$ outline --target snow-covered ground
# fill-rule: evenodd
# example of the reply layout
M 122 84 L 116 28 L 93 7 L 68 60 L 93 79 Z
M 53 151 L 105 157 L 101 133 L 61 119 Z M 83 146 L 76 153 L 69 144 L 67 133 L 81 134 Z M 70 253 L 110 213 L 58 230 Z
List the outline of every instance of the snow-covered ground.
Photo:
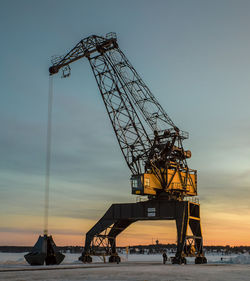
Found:
M 207 254 L 208 264 L 204 265 L 195 265 L 193 258 L 188 258 L 188 265 L 172 265 L 169 260 L 166 265 L 162 265 L 162 256 L 158 254 L 152 255 L 141 255 L 137 254 L 129 255 L 121 255 L 122 262 L 118 265 L 114 264 L 105 263 L 99 258 L 95 256 L 92 264 L 84 264 L 78 261 L 79 254 L 67 254 L 62 264 L 58 266 L 48 266 L 32 267 L 28 265 L 23 257 L 24 253 L 0 253 L 0 280 L 26 281 L 33 280 L 72 280 L 127 280 L 158 281 L 177 281 L 181 280 L 204 281 L 212 280 L 225 281 L 233 281 L 237 280 L 246 281 L 250 281 L 250 255 L 246 254 L 238 255 L 223 256 L 216 254 Z M 22 269 L 27 271 L 16 271 Z
M 234 254 L 230 255 L 212 254 L 206 254 L 207 259 L 209 264 L 250 264 L 250 254 L 244 254 L 238 255 Z M 24 258 L 25 253 L 0 253 L 0 268 L 7 267 L 24 266 L 28 265 Z M 151 255 L 146 254 L 142 255 L 143 254 L 129 254 L 128 257 L 124 254 L 119 254 L 122 262 L 157 262 L 162 263 L 162 258 L 161 254 L 149 254 Z M 63 260 L 62 265 L 83 264 L 77 260 L 81 254 L 74 254 L 66 253 L 64 261 Z M 100 257 L 93 257 L 93 263 L 103 263 L 103 259 Z M 187 258 L 187 264 L 194 264 L 194 258 Z M 175 254 L 167 253 L 168 259 Z M 170 260 L 167 262 L 170 263 Z

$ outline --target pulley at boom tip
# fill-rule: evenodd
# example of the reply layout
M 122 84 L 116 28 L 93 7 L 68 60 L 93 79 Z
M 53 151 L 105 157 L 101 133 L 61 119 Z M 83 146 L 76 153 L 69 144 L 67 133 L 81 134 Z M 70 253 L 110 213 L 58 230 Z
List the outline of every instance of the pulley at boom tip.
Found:
M 52 67 L 49 67 L 49 75 L 52 76 L 54 74 L 58 73 L 59 71 L 58 67 L 54 66 L 50 66 Z

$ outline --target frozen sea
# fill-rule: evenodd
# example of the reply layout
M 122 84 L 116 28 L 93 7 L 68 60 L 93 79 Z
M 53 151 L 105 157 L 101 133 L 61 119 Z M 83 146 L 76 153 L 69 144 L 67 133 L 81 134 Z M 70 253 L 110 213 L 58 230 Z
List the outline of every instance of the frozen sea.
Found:
M 118 281 L 122 280 L 161 281 L 178 281 L 182 280 L 203 281 L 211 281 L 216 280 L 221 281 L 250 280 L 250 257 L 248 254 L 236 255 L 229 255 L 207 254 L 208 264 L 204 265 L 195 265 L 193 258 L 188 258 L 188 265 L 172 265 L 169 260 L 166 265 L 162 265 L 162 257 L 160 254 L 150 255 L 140 255 L 134 254 L 128 255 L 128 259 L 125 255 L 120 255 L 122 262 L 118 264 L 103 263 L 103 260 L 95 256 L 92 264 L 84 264 L 78 261 L 79 254 L 67 254 L 62 264 L 58 266 L 38 266 L 32 267 L 27 264 L 23 256 L 26 253 L 0 253 L 0 280 L 26 281 L 33 280 L 61 280 L 65 281 L 86 280 L 114 280 Z

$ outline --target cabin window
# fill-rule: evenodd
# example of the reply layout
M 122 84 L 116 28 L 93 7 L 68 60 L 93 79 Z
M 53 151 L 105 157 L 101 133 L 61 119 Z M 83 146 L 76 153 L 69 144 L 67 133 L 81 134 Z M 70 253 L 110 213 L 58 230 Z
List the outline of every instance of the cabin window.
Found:
M 138 188 L 138 180 L 136 179 L 134 179 L 130 182 L 132 182 L 132 187 L 134 188 Z

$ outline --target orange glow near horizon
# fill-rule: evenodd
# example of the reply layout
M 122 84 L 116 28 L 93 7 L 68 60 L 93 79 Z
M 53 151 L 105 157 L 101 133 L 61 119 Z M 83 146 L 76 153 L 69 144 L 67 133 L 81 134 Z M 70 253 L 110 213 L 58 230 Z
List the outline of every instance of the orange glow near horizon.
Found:
M 250 241 L 248 233 L 250 232 L 249 214 L 240 215 L 221 213 L 208 213 L 206 209 L 202 218 L 202 225 L 204 241 L 204 245 L 228 245 L 233 246 L 250 245 Z M 142 221 L 133 224 L 124 231 L 117 239 L 117 246 L 142 245 L 146 245 L 154 243 L 158 239 L 160 243 L 165 244 L 172 243 L 176 243 L 176 232 L 175 221 L 154 221 L 142 222 Z M 91 220 L 85 220 L 59 217 L 52 217 L 50 220 L 50 231 L 56 244 L 59 246 L 84 246 L 85 234 L 97 221 Z M 28 218 L 16 218 L 13 222 L 18 226 L 22 220 L 22 229 L 15 231 L 6 231 L 1 233 L 0 240 L 0 245 L 27 246 L 32 246 L 38 238 L 38 235 L 43 235 L 42 231 L 31 231 L 25 230 L 29 226 L 37 227 L 37 222 L 34 222 L 34 218 Z

